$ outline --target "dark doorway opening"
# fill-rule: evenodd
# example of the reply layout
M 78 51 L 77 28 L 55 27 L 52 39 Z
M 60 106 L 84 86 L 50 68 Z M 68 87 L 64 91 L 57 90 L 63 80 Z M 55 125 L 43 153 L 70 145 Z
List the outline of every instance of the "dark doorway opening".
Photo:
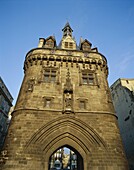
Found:
M 82 157 L 79 153 L 78 151 L 73 148 L 69 146 L 63 146 L 59 148 L 50 156 L 49 161 L 49 170 L 84 170 L 83 162 L 83 158 Z

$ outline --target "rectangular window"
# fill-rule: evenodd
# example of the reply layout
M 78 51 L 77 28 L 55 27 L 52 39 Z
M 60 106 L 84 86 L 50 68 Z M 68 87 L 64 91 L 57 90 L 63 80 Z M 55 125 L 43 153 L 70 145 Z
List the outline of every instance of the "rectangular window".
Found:
M 65 48 L 68 48 L 68 42 L 65 42 Z
M 51 100 L 52 99 L 46 99 L 45 107 L 46 107 L 50 108 Z
M 56 75 L 51 75 L 51 82 L 55 82 L 56 80 Z
M 49 82 L 49 75 L 44 75 L 45 82 Z
M 85 77 L 81 78 L 83 79 L 83 84 L 88 84 L 88 79 Z
M 70 49 L 71 48 L 73 48 L 73 43 L 71 41 L 69 44 Z
M 86 102 L 84 101 L 80 101 L 79 105 L 80 109 L 85 109 L 86 107 Z
M 56 75 L 57 71 L 52 69 L 46 69 L 44 73 L 44 81 L 49 83 L 52 82 L 56 82 Z
M 44 96 L 43 99 L 44 97 L 44 107 L 47 108 L 52 108 L 53 103 L 53 99 L 55 98 L 51 97 Z
M 94 75 L 91 73 L 87 73 L 83 72 L 82 75 L 82 84 L 86 84 L 93 85 L 94 83 Z
M 65 42 L 65 48 L 72 49 L 73 47 L 73 42 Z

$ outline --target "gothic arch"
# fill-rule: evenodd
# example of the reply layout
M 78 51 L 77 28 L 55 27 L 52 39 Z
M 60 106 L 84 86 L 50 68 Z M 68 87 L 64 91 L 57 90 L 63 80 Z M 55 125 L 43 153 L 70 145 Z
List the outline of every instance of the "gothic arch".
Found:
M 54 151 L 63 146 L 69 146 L 76 149 L 79 152 L 83 159 L 84 163 L 84 170 L 86 170 L 88 165 L 89 158 L 92 154 L 92 150 L 97 148 L 102 148 L 102 150 L 106 150 L 106 146 L 105 142 L 101 138 L 91 127 L 79 119 L 75 118 L 74 116 L 68 115 L 63 115 L 51 121 L 43 126 L 35 133 L 33 135 L 26 145 L 26 150 L 34 147 L 34 146 L 39 148 L 43 153 L 44 157 L 45 170 L 49 169 L 48 168 L 48 164 L 50 156 L 52 155 Z
M 105 147 L 106 149 L 106 145 L 102 138 L 101 138 L 95 130 L 84 122 L 79 119 L 75 118 L 74 116 L 66 115 L 57 118 L 49 122 L 36 131 L 32 136 L 29 141 L 28 141 L 26 146 L 30 145 L 30 143 L 34 143 L 38 142 L 42 139 L 46 140 L 45 139 L 46 135 L 50 134 L 56 136 L 54 135 L 59 136 L 59 131 L 60 129 L 64 130 L 63 129 L 67 130 L 67 131 L 74 136 L 76 136 L 76 133 L 73 132 L 77 132 L 84 136 L 88 140 L 90 144 L 96 146 L 96 145 Z M 71 127 L 72 129 L 73 127 L 73 131 L 69 131 Z M 64 132 L 66 131 L 62 131 L 62 135 Z
M 83 159 L 85 166 L 86 168 L 87 164 L 87 153 L 84 152 L 86 151 L 82 149 L 81 146 L 77 141 L 70 137 L 66 134 L 67 135 L 63 135 L 60 140 L 58 137 L 58 140 L 53 142 L 47 151 L 47 152 L 44 151 L 45 156 L 44 159 L 46 169 L 48 169 L 48 164 L 50 156 L 52 155 L 54 151 L 63 146 L 68 146 L 72 148 L 76 148 L 74 149 L 80 154 Z
M 50 157 L 49 160 L 49 164 L 48 167 L 49 165 L 49 170 L 50 170 L 51 162 L 51 161 L 54 157 L 54 154 L 57 153 L 55 152 L 61 149 L 66 148 L 67 150 L 67 148 L 74 152 L 74 153 L 77 157 L 76 160 L 78 161 L 75 162 L 77 166 L 77 169 L 80 170 L 84 170 L 84 167 L 83 158 L 79 152 L 73 147 L 68 145 L 64 145 L 59 148 L 57 148 Z M 63 158 L 62 157 L 61 155 L 57 155 L 57 157 L 55 154 L 55 158 L 58 159 L 56 158 L 60 159 L 61 162 L 63 161 L 59 158 Z M 52 156 L 53 154 L 53 157 L 51 157 Z M 62 151 L 61 153 L 63 153 Z

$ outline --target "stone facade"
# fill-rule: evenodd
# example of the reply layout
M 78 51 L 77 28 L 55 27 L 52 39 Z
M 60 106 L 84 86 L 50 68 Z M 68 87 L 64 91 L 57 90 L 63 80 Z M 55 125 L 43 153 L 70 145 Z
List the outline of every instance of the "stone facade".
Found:
M 133 170 L 134 168 L 134 79 L 119 79 L 110 87 L 113 101 L 114 106 L 116 111 L 116 115 L 118 116 L 118 120 L 120 131 L 124 146 L 126 154 L 129 164 L 130 170 Z
M 55 39 L 52 35 L 46 39 L 40 37 L 38 48 L 33 49 L 27 53 L 24 65 L 24 71 L 25 73 L 15 109 L 12 115 L 12 120 L 5 146 L 5 150 L 7 150 L 7 155 L 8 159 L 2 167 L 3 170 L 49 170 L 49 159 L 54 152 L 58 149 L 65 146 L 78 153 L 78 170 L 128 170 L 127 163 L 122 144 L 113 105 L 111 98 L 107 80 L 108 72 L 107 61 L 105 57 L 98 52 L 97 48 L 91 48 L 92 44 L 87 40 L 80 40 L 80 44 L 78 47 L 72 35 L 73 31 L 68 22 L 63 29 L 63 37 L 58 47 Z

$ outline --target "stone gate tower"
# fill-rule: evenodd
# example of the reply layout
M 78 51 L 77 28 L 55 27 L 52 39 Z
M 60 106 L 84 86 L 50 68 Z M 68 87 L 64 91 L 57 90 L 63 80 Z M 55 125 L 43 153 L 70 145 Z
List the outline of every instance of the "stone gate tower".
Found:
M 49 161 L 52 154 L 59 148 L 66 146 L 76 152 L 78 156 L 78 163 L 77 170 L 128 170 L 127 163 L 124 153 L 117 123 L 117 118 L 115 115 L 107 81 L 108 71 L 107 61 L 105 57 L 98 52 L 97 48 L 91 48 L 92 44 L 86 39 L 81 38 L 79 46 L 77 45 L 75 40 L 72 36 L 73 31 L 68 22 L 63 29 L 63 36 L 59 45 L 57 46 L 54 35 L 45 39 L 40 37 L 39 41 L 38 48 L 32 49 L 27 53 L 24 64 L 24 78 L 15 108 L 14 112 L 12 114 L 12 121 L 6 141 L 4 149 L 5 154 L 3 157 L 4 164 L 1 166 L 3 170 L 50 170 Z

